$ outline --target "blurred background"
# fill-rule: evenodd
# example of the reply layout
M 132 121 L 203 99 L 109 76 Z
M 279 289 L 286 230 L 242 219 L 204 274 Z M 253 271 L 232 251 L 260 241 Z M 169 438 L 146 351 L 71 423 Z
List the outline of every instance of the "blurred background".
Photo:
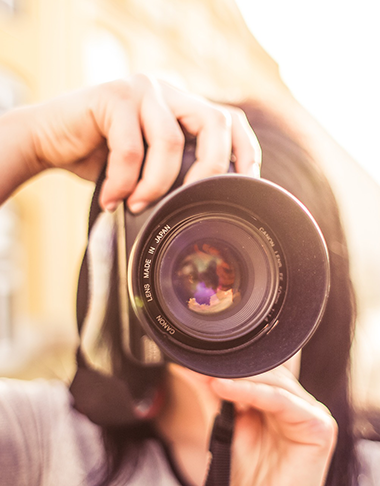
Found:
M 238 102 L 248 98 L 269 106 L 285 120 L 291 129 L 305 140 L 311 153 L 323 165 L 337 196 L 348 236 L 352 262 L 352 275 L 359 301 L 358 329 L 354 349 L 354 384 L 359 401 L 379 403 L 380 389 L 376 384 L 380 371 L 380 250 L 380 159 L 378 146 L 380 101 L 379 32 L 375 25 L 377 2 L 370 0 L 361 1 L 323 0 L 314 5 L 300 0 L 259 2 L 254 0 L 50 0 L 0 0 L 0 113 L 21 104 L 40 102 L 70 90 L 142 72 L 161 77 L 178 86 L 221 101 Z M 65 173 L 57 171 L 42 175 L 27 184 L 0 209 L 0 375 L 20 378 L 55 377 L 69 380 L 73 372 L 76 340 L 75 307 L 76 279 L 86 240 L 87 213 L 93 186 Z

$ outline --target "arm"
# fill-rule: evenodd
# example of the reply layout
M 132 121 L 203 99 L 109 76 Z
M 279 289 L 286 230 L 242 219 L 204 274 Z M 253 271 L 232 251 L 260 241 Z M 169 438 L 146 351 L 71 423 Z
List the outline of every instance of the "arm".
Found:
M 137 212 L 167 192 L 177 175 L 181 164 L 185 133 L 197 139 L 196 162 L 189 171 L 185 183 L 210 175 L 226 172 L 233 151 L 237 172 L 257 175 L 260 165 L 261 153 L 258 143 L 245 118 L 240 111 L 214 104 L 142 75 L 135 75 L 125 81 L 116 81 L 72 93 L 43 104 L 15 110 L 0 118 L 0 138 L 2 149 L 2 182 L 0 188 L 0 203 L 23 183 L 45 169 L 57 167 L 66 169 L 86 179 L 95 181 L 106 159 L 108 160 L 107 175 L 100 196 L 100 202 L 103 208 L 113 210 L 122 199 L 127 198 L 130 208 Z M 148 146 L 142 179 L 138 180 L 144 153 L 144 138 Z

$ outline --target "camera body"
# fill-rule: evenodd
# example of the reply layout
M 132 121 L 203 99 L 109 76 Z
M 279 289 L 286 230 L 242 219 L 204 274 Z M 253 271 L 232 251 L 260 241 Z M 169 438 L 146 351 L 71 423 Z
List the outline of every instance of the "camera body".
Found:
M 322 317 L 329 291 L 329 259 L 324 239 L 316 223 L 306 208 L 287 191 L 268 181 L 230 173 L 174 189 L 154 207 L 139 215 L 133 215 L 125 207 L 119 227 L 119 270 L 123 323 L 123 344 L 125 352 L 137 362 L 147 365 L 170 360 L 206 375 L 230 378 L 249 376 L 274 368 L 294 355 L 311 337 Z M 176 186 L 184 179 L 181 173 Z

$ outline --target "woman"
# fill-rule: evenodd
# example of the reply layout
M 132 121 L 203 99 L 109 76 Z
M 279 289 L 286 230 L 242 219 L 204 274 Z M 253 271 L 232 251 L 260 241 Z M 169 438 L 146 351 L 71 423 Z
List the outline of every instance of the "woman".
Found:
M 235 435 L 235 447 L 232 459 L 232 484 L 246 485 L 288 484 L 322 484 L 337 485 L 357 484 L 358 477 L 351 405 L 348 392 L 349 376 L 349 354 L 355 317 L 355 302 L 349 274 L 348 253 L 335 199 L 326 179 L 306 151 L 289 136 L 273 115 L 253 104 L 246 104 L 243 108 L 260 141 L 264 161 L 262 173 L 265 178 L 274 181 L 294 194 L 310 209 L 323 231 L 329 249 L 331 269 L 331 291 L 325 315 L 316 333 L 302 352 L 284 365 L 268 373 L 247 380 L 226 381 L 207 378 L 172 365 L 168 379 L 178 384 L 168 387 L 175 392 L 175 406 L 169 403 L 158 417 L 153 430 L 145 429 L 146 434 L 157 438 L 157 422 L 159 439 L 170 446 L 169 453 L 173 455 L 175 464 L 181 464 L 180 470 L 189 470 L 186 477 L 192 479 L 191 484 L 200 484 L 207 468 L 207 451 L 213 418 L 219 406 L 218 399 L 212 407 L 200 390 L 205 394 L 209 387 L 221 397 L 237 403 L 236 408 L 242 407 L 246 413 L 238 413 L 236 429 L 246 441 L 238 444 L 239 435 Z M 294 413 L 293 418 L 305 431 L 304 446 L 311 450 L 320 448 L 322 462 L 313 459 L 320 474 L 315 474 L 309 462 L 300 467 L 301 454 L 298 448 L 298 439 L 289 441 L 296 449 L 285 449 L 289 436 L 281 434 L 284 425 L 271 408 L 282 407 L 287 392 L 291 392 L 288 411 Z M 130 427 L 125 429 L 104 427 L 104 436 L 109 453 L 111 471 L 116 471 L 125 456 L 132 457 L 136 452 L 136 438 L 131 443 L 125 438 L 131 436 Z M 321 425 L 321 444 L 309 443 L 306 437 L 315 440 L 319 434 L 306 428 L 307 419 L 301 420 L 302 412 L 293 401 L 295 394 L 324 413 L 328 412 L 300 387 L 295 377 L 299 378 L 305 388 L 331 409 L 339 427 L 336 448 L 334 444 L 335 424 L 329 420 L 320 422 L 314 414 L 314 408 L 307 407 L 307 413 L 313 411 L 309 418 Z M 202 438 L 202 445 L 193 445 L 192 450 L 203 451 L 203 464 L 198 457 L 197 467 L 187 458 L 183 458 L 177 434 L 180 429 L 188 441 Z M 119 342 L 117 325 L 111 329 L 117 318 L 113 312 L 106 326 L 110 344 Z M 267 396 L 263 410 L 258 402 L 260 392 L 272 394 L 273 403 Z M 113 354 L 120 363 L 122 353 L 120 346 L 114 344 Z M 208 410 L 208 415 L 195 431 L 202 409 Z M 117 308 L 117 303 L 111 299 L 109 310 Z M 264 388 L 253 391 L 253 385 L 259 383 Z M 246 387 L 244 396 L 238 386 Z M 181 379 L 187 383 L 187 387 L 178 383 Z M 195 397 L 186 389 L 195 389 Z M 270 391 L 265 389 L 265 385 L 271 385 Z M 199 402 L 200 410 L 193 407 Z M 137 434 L 142 434 L 144 425 Z M 248 463 L 240 462 L 243 457 Z M 249 408 L 254 407 L 255 413 Z
M 253 378 L 231 381 L 202 376 L 173 364 L 164 371 L 168 391 L 165 403 L 154 419 L 126 427 L 104 427 L 102 442 L 99 428 L 73 409 L 67 389 L 60 384 L 35 383 L 27 384 L 5 380 L 1 382 L 0 433 L 2 484 L 133 484 L 202 484 L 207 473 L 209 435 L 222 399 L 235 403 L 236 421 L 232 450 L 232 483 L 238 485 L 277 485 L 300 484 L 309 486 L 355 484 L 355 458 L 346 373 L 354 310 L 345 243 L 333 197 L 321 174 L 314 168 L 306 153 L 286 136 L 281 129 L 255 109 L 248 114 L 251 125 L 260 133 L 268 166 L 263 174 L 294 192 L 309 207 L 324 231 L 332 257 L 332 293 L 321 328 L 302 353 L 300 382 L 332 409 L 341 427 L 336 452 L 337 430 L 336 423 L 328 409 L 305 390 L 297 380 L 300 356 L 272 371 Z M 62 167 L 90 180 L 96 180 L 104 161 L 108 157 L 107 175 L 100 194 L 100 205 L 111 212 L 125 197 L 131 210 L 137 212 L 166 192 L 176 178 L 181 164 L 185 133 L 197 139 L 196 162 L 188 173 L 185 183 L 226 171 L 233 151 L 237 172 L 257 176 L 261 152 L 255 137 L 241 111 L 213 104 L 142 76 L 135 76 L 125 82 L 116 82 L 69 95 L 44 105 L 17 110 L 4 116 L 0 121 L 3 155 L 3 176 L 0 189 L 0 200 L 4 201 L 19 185 L 46 168 Z M 149 146 L 141 180 L 137 183 L 144 152 L 143 136 Z M 320 211 L 320 200 L 327 206 Z

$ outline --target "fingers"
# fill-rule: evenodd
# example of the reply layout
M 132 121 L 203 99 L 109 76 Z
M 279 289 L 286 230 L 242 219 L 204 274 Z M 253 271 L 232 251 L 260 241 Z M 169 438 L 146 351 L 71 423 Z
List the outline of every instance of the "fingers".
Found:
M 203 113 L 205 114 L 199 118 L 195 116 L 191 123 L 186 124 L 188 120 L 184 121 L 184 127 L 191 133 L 197 137 L 196 149 L 195 153 L 196 159 L 185 178 L 185 183 L 190 183 L 209 176 L 222 174 L 227 172 L 229 166 L 232 148 L 231 137 L 231 118 L 228 112 L 210 107 L 205 107 Z
M 283 365 L 274 370 L 251 378 L 235 380 L 213 379 L 210 383 L 213 390 L 219 398 L 233 402 L 236 410 L 233 443 L 233 476 L 237 484 L 299 484 L 316 486 L 324 483 L 337 438 L 337 425 L 326 408 L 322 406 L 302 388 L 290 371 Z
M 162 87 L 169 105 L 174 114 L 186 131 L 197 138 L 196 151 L 196 160 L 185 179 L 186 184 L 208 176 L 224 173 L 228 170 L 232 153 L 236 171 L 240 173 L 258 177 L 260 172 L 261 158 L 261 150 L 258 142 L 242 110 L 228 106 L 224 106 L 209 102 L 201 98 L 191 96 L 163 83 Z
M 100 205 L 109 210 L 113 210 L 121 200 L 126 199 L 132 212 L 139 212 L 152 202 L 164 195 L 168 191 L 178 175 L 181 166 L 185 139 L 183 130 L 196 138 L 196 159 L 185 179 L 185 184 L 208 176 L 225 173 L 228 169 L 232 151 L 237 172 L 258 176 L 261 162 L 261 152 L 256 138 L 243 114 L 240 110 L 218 105 L 176 89 L 164 83 L 159 83 L 141 74 L 133 77 L 128 81 L 119 81 L 103 85 L 99 98 L 93 106 L 93 115 L 103 136 L 107 139 L 109 151 L 107 174 L 100 196 Z M 138 181 L 144 157 L 144 138 L 147 145 L 146 157 L 141 179 Z
M 232 119 L 232 153 L 234 157 L 235 167 L 237 172 L 242 174 L 249 175 L 256 178 L 260 177 L 261 164 L 262 160 L 262 154 L 260 145 L 255 134 L 251 128 L 243 111 L 236 108 L 230 107 L 229 109 Z
M 302 387 L 293 374 L 284 364 L 268 372 L 250 378 L 246 378 L 243 380 L 257 383 L 261 383 L 284 389 L 315 406 L 321 407 L 329 413 L 326 407 L 318 401 Z
M 320 448 L 332 448 L 336 438 L 336 425 L 334 420 L 325 408 L 318 406 L 316 400 L 305 399 L 300 393 L 296 394 L 285 388 L 275 385 L 276 381 L 229 380 L 215 379 L 211 386 L 220 398 L 242 405 L 245 410 L 253 409 L 262 412 L 275 421 L 277 428 L 286 439 L 299 443 L 318 446 Z
M 165 194 L 174 182 L 180 169 L 184 144 L 184 135 L 175 117 L 167 105 L 155 82 L 144 76 L 135 76 L 129 81 L 119 81 L 103 85 L 97 101 L 93 105 L 94 116 L 103 135 L 107 139 L 109 150 L 107 172 L 100 196 L 100 204 L 104 208 L 112 212 L 122 200 L 128 198 L 128 205 L 133 212 L 140 212 L 150 203 Z M 140 181 L 138 180 L 145 155 L 144 169 Z M 145 154 L 144 138 L 148 146 Z
M 185 140 L 184 135 L 176 119 L 163 98 L 157 83 L 150 82 L 150 87 L 143 99 L 140 110 L 141 116 L 141 127 L 148 146 L 143 170 L 142 177 L 128 200 L 128 205 L 133 212 L 138 212 L 167 192 L 174 182 L 180 171 Z
M 114 210 L 120 201 L 127 197 L 133 190 L 136 185 L 144 155 L 144 145 L 140 125 L 138 104 L 139 100 L 133 97 L 129 85 L 123 82 L 114 82 L 99 86 L 95 89 L 94 100 L 91 106 L 91 111 L 100 131 L 107 141 L 109 151 L 106 178 L 103 184 L 100 196 L 100 203 L 102 207 L 110 211 Z

